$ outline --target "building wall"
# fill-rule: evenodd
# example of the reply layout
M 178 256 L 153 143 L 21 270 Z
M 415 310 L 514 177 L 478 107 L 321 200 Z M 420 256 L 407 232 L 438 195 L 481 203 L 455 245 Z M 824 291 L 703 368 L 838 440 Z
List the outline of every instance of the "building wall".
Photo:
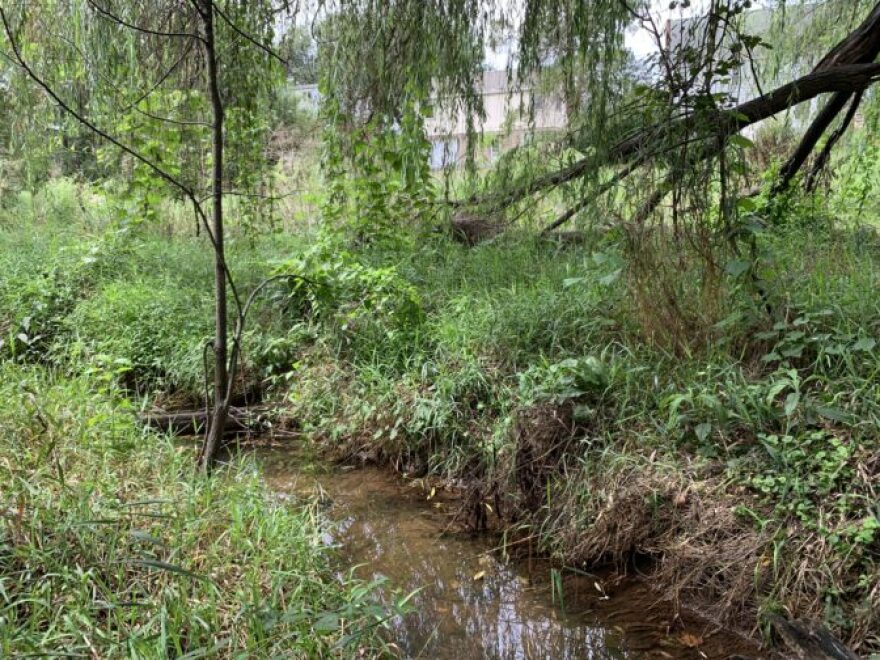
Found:
M 483 119 L 476 118 L 475 129 L 484 136 L 484 141 L 488 143 L 477 156 L 491 162 L 503 152 L 521 144 L 528 134 L 560 130 L 566 126 L 567 114 L 560 97 L 537 94 L 532 88 L 514 89 L 509 82 L 507 71 L 486 71 L 484 75 L 482 85 L 482 98 L 485 114 Z M 431 165 L 434 169 L 458 165 L 464 160 L 467 147 L 467 116 L 460 110 L 452 113 L 445 112 L 426 119 L 426 134 L 432 144 Z M 530 106 L 534 101 L 534 116 L 530 118 Z

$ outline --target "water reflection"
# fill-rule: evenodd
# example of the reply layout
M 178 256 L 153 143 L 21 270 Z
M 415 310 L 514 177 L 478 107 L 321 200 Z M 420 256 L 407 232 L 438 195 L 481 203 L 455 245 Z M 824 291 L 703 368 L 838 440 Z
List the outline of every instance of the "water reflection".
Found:
M 726 657 L 733 649 L 722 638 L 708 636 L 698 649 L 679 642 L 681 635 L 668 634 L 669 618 L 648 609 L 645 590 L 635 584 L 619 589 L 609 601 L 601 601 L 593 580 L 569 575 L 564 584 L 565 612 L 554 602 L 545 571 L 528 576 L 525 565 L 501 562 L 483 541 L 453 534 L 442 534 L 446 520 L 443 504 L 425 502 L 423 492 L 404 488 L 395 480 L 377 469 L 330 473 L 317 478 L 292 471 L 288 456 L 261 449 L 267 481 L 279 492 L 310 494 L 322 489 L 329 497 L 331 517 L 337 519 L 330 541 L 340 544 L 343 558 L 348 564 L 361 564 L 359 575 L 366 579 L 383 577 L 404 593 L 421 588 L 411 602 L 414 611 L 394 623 L 394 640 L 407 658 L 495 659 L 666 658 Z M 703 639 L 695 634 L 685 639 Z

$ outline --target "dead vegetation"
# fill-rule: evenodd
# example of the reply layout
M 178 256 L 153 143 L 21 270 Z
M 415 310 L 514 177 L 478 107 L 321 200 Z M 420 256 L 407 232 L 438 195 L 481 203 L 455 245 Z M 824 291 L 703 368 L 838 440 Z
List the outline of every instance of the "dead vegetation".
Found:
M 555 409 L 550 406 L 524 411 L 515 432 L 517 462 L 508 480 L 509 510 L 519 510 L 520 522 L 543 540 L 553 539 L 552 548 L 569 564 L 589 569 L 610 564 L 625 573 L 637 565 L 649 567 L 645 578 L 677 608 L 694 607 L 719 625 L 760 636 L 778 628 L 772 621 L 800 617 L 802 629 L 823 630 L 822 638 L 835 639 L 816 622 L 826 617 L 823 595 L 851 581 L 837 551 L 820 534 L 800 524 L 780 530 L 755 528 L 754 512 L 768 513 L 760 502 L 719 475 L 721 471 L 689 458 L 658 457 L 656 451 L 646 456 L 635 447 L 603 450 L 571 421 L 571 406 Z M 874 587 L 866 602 L 849 602 L 854 625 L 847 641 L 851 644 L 876 644 L 880 609 L 880 587 Z

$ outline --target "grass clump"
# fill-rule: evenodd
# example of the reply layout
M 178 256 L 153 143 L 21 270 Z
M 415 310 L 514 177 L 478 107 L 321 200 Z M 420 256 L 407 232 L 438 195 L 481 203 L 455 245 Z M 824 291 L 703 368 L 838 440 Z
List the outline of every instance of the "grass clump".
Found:
M 70 364 L 83 363 L 112 368 L 122 376 L 121 381 L 132 390 L 175 392 L 198 392 L 203 378 L 200 361 L 201 349 L 211 335 L 212 330 L 210 301 L 192 290 L 183 296 L 175 283 L 154 279 L 132 282 L 112 281 L 78 304 L 65 319 L 65 336 L 52 349 L 60 354 L 55 359 Z
M 343 643 L 371 645 L 375 640 L 369 632 L 359 637 L 359 629 L 372 630 L 376 622 L 366 589 L 336 582 L 319 535 L 321 526 L 310 507 L 293 508 L 273 502 L 247 461 L 233 463 L 208 480 L 194 475 L 191 453 L 175 446 L 169 439 L 140 431 L 126 403 L 114 385 L 94 375 L 64 378 L 38 367 L 25 367 L 0 364 L 0 393 L 5 403 L 0 414 L 0 480 L 4 485 L 0 510 L 0 655 L 53 653 L 142 657 L 195 655 L 268 657 L 282 652 L 286 657 L 324 657 Z

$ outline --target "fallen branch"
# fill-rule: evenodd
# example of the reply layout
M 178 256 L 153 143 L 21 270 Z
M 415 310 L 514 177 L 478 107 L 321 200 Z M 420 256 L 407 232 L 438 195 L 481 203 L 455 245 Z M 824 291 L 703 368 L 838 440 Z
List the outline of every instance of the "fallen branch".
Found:
M 880 79 L 880 63 L 873 62 L 861 64 L 849 64 L 812 72 L 761 96 L 729 109 L 691 115 L 647 128 L 613 146 L 601 157 L 587 156 L 566 167 L 532 180 L 518 190 L 498 195 L 453 202 L 454 206 L 491 203 L 494 208 L 502 208 L 545 189 L 569 183 L 596 168 L 629 163 L 633 158 L 643 162 L 662 156 L 683 143 L 702 142 L 727 138 L 754 124 L 826 93 L 849 95 L 861 92 Z
M 813 191 L 818 180 L 818 177 L 826 165 L 830 157 L 831 152 L 836 144 L 846 131 L 852 122 L 857 112 L 863 97 L 863 93 L 858 93 L 853 99 L 847 112 L 841 124 L 829 137 L 822 150 L 816 158 L 807 177 L 804 185 L 807 191 Z
M 203 410 L 190 410 L 167 413 L 156 411 L 138 414 L 138 421 L 145 426 L 156 430 L 182 436 L 202 434 L 211 421 L 211 414 Z M 267 417 L 271 410 L 269 406 L 255 406 L 240 408 L 229 408 L 227 422 L 224 427 L 224 437 L 232 437 L 246 434 L 259 433 L 268 430 Z
M 787 189 L 810 155 L 823 134 L 845 106 L 851 97 L 851 93 L 837 93 L 832 97 L 806 130 L 798 146 L 780 170 L 778 181 L 773 185 L 772 194 L 776 195 Z
M 610 180 L 599 187 L 589 198 L 585 197 L 574 206 L 562 214 L 554 221 L 545 227 L 541 232 L 543 234 L 548 234 L 561 226 L 567 222 L 579 212 L 589 205 L 590 201 L 606 193 L 625 179 L 644 163 L 644 159 L 638 159 L 619 172 Z

